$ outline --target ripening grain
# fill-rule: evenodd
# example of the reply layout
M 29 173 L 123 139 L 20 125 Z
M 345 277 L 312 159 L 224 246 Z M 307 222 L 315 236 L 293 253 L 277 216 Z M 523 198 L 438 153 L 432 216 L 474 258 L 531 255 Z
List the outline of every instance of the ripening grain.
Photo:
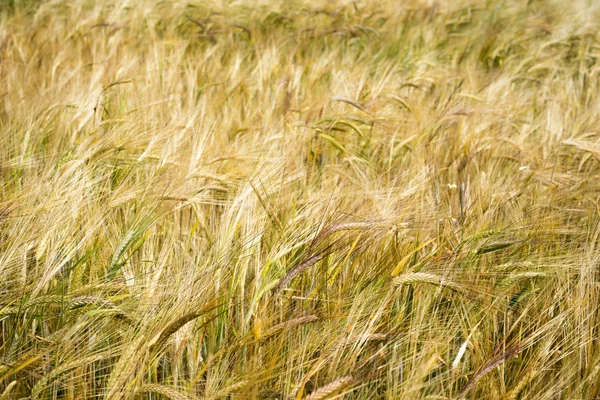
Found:
M 0 0 L 0 399 L 460 399 L 600 399 L 600 2 L 580 0 L 482 1 L 215 0 Z

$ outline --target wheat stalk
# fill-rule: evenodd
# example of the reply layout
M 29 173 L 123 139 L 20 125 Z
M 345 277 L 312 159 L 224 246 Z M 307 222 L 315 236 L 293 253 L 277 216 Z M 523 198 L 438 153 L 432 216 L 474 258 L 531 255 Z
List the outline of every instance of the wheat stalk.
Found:
M 18 382 L 19 381 L 13 380 L 7 385 L 5 389 L 0 396 L 0 400 L 8 400 L 11 392 Z
M 357 381 L 351 376 L 346 376 L 337 379 L 330 383 L 326 385 L 321 387 L 314 391 L 309 395 L 303 398 L 305 400 L 320 400 L 325 399 L 329 397 L 337 392 L 350 386 Z
M 457 397 L 460 399 L 464 398 L 469 391 L 473 388 L 478 381 L 499 365 L 503 363 L 507 360 L 517 355 L 521 350 L 521 346 L 515 345 L 503 353 L 491 359 L 478 370 L 469 381 Z
M 317 321 L 319 318 L 315 315 L 309 315 L 297 318 L 296 318 L 276 325 L 272 327 L 265 332 L 259 337 L 264 340 L 276 334 L 281 331 L 285 331 L 297 326 Z
M 426 283 L 438 286 L 446 287 L 458 291 L 462 291 L 462 288 L 458 285 L 452 282 L 448 281 L 444 278 L 434 274 L 419 272 L 413 273 L 406 273 L 400 276 L 398 276 L 392 279 L 392 285 L 396 287 L 408 284 L 422 283 Z
M 326 257 L 328 253 L 325 251 L 321 251 L 306 260 L 290 270 L 280 281 L 277 285 L 274 290 L 275 295 L 279 294 L 287 284 L 311 266 L 315 264 L 319 261 Z
M 145 384 L 136 390 L 137 393 L 153 393 L 158 394 L 172 400 L 190 400 L 195 398 L 182 393 L 176 389 L 172 387 L 158 384 Z
M 248 385 L 249 381 L 247 380 L 243 380 L 241 381 L 236 383 L 228 386 L 222 389 L 217 392 L 216 397 L 222 397 L 229 396 L 230 394 L 235 392 Z
M 527 384 L 536 377 L 539 371 L 535 369 L 532 369 L 525 374 L 511 390 L 507 392 L 504 398 L 506 400 L 513 400 L 517 399 L 520 393 Z
M 104 359 L 111 356 L 108 354 L 97 354 L 94 355 L 75 360 L 69 363 L 64 364 L 57 368 L 53 370 L 46 376 L 42 379 L 38 381 L 31 391 L 31 399 L 37 399 L 48 383 L 55 379 L 59 376 L 76 368 L 90 364 Z

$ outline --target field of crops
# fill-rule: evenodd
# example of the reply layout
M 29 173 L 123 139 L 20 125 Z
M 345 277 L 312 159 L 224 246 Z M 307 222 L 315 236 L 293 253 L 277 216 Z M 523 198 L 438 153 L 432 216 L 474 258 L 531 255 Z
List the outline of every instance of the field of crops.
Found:
M 435 1 L 301 0 L 0 0 L 0 399 L 174 399 L 505 399 L 599 399 L 600 393 L 600 2 L 592 0 L 439 0 Z

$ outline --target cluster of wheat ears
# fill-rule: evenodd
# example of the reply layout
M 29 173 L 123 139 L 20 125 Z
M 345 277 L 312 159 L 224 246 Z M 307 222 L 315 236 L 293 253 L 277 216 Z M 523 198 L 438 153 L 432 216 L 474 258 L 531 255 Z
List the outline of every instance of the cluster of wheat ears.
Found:
M 600 397 L 600 4 L 593 0 L 440 0 L 436 1 L 256 0 L 4 0 L 0 2 L 0 399 L 592 399 Z

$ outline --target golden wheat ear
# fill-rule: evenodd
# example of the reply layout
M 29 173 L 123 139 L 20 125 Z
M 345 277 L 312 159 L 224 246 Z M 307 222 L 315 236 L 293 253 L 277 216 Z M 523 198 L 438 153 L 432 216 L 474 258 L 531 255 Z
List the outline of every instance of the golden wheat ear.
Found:
M 545 399 L 600 399 L 600 0 L 377 0 L 50 0 L 0 0 L 0 398 L 49 400 L 270 399 Z
M 346 376 L 337 379 L 330 383 L 317 389 L 303 399 L 306 400 L 320 400 L 325 399 L 330 397 L 334 394 L 350 386 L 355 383 L 355 379 L 351 376 Z

